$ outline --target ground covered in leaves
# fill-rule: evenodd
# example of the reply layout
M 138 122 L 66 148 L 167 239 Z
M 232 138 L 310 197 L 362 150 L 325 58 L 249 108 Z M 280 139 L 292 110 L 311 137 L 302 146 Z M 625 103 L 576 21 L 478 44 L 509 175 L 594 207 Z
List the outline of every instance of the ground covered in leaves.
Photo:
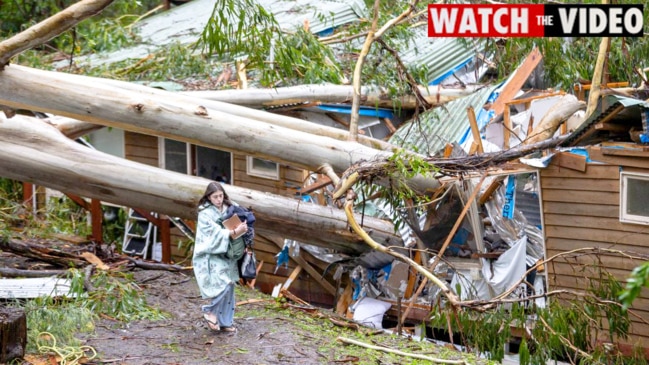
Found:
M 96 349 L 102 362 L 139 365 L 152 364 L 204 364 L 208 363 L 231 364 L 328 364 L 341 363 L 374 364 L 391 364 L 430 363 L 425 361 L 389 354 L 352 345 L 344 345 L 336 338 L 345 337 L 372 344 L 430 356 L 457 360 L 463 355 L 443 347 L 384 334 L 377 334 L 372 330 L 363 328 L 359 330 L 345 328 L 334 324 L 329 318 L 332 314 L 330 310 L 324 309 L 311 310 L 304 306 L 270 297 L 252 289 L 240 287 L 236 290 L 238 304 L 235 317 L 236 333 L 215 333 L 209 330 L 201 320 L 199 308 L 205 301 L 200 298 L 195 281 L 191 275 L 161 271 L 142 270 L 134 274 L 140 282 L 149 304 L 171 314 L 171 319 L 153 322 L 143 321 L 123 323 L 107 319 L 100 320 L 93 334 L 84 336 L 84 343 Z
M 430 364 L 429 360 L 423 360 L 342 343 L 338 338 L 342 337 L 369 344 L 435 358 L 450 359 L 466 359 L 469 364 L 488 364 L 487 360 L 474 358 L 443 346 L 385 333 L 364 327 L 350 328 L 343 326 L 344 320 L 334 316 L 330 309 L 315 308 L 289 300 L 273 298 L 251 288 L 237 287 L 237 305 L 235 317 L 236 333 L 211 332 L 201 320 L 199 309 L 205 302 L 200 296 L 192 272 L 175 272 L 163 270 L 147 270 L 135 268 L 132 273 L 137 286 L 149 305 L 166 313 L 168 318 L 161 320 L 137 320 L 125 322 L 102 316 L 95 321 L 93 330 L 89 332 L 80 332 L 75 336 L 81 340 L 81 344 L 97 352 L 95 359 L 82 359 L 78 363 L 143 365 L 164 364 L 179 364 L 194 365 L 211 363 L 231 364 Z M 52 354 L 28 353 L 22 364 L 55 364 Z

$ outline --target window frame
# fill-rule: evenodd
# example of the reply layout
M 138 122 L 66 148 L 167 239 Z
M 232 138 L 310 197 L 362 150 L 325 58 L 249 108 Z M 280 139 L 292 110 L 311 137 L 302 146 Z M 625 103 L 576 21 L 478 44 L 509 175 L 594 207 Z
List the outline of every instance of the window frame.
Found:
M 158 137 L 158 151 L 159 167 L 163 169 L 167 170 L 166 165 L 166 137 Z M 184 142 L 180 142 L 186 144 L 185 145 L 185 153 L 187 169 L 184 173 L 188 175 L 192 174 L 191 144 Z M 173 171 L 172 169 L 167 171 Z M 177 141 L 175 142 L 179 142 L 181 141 Z
M 246 156 L 246 172 L 248 175 L 267 179 L 274 180 L 279 180 L 280 178 L 279 168 L 279 164 L 275 162 L 259 158 L 252 156 Z M 254 160 L 256 159 L 276 164 L 275 165 L 275 171 L 273 172 L 266 170 L 259 169 L 254 167 Z
M 620 189 L 619 220 L 620 222 L 625 223 L 649 225 L 649 215 L 645 216 L 627 213 L 626 212 L 628 195 L 627 192 L 628 182 L 629 178 L 643 180 L 649 182 L 649 174 L 646 174 L 634 172 L 626 172 L 622 171 L 620 174 Z

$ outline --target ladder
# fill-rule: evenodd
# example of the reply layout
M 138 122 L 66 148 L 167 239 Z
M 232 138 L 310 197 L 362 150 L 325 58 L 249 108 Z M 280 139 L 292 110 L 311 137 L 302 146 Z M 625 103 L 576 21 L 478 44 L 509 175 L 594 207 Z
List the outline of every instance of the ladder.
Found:
M 129 208 L 128 216 L 125 225 L 125 230 L 122 248 L 122 252 L 124 253 L 141 256 L 146 259 L 151 244 L 156 242 L 157 236 L 157 228 L 154 224 L 150 222 L 144 217 L 131 208 Z M 157 213 L 152 213 L 150 213 L 157 218 Z

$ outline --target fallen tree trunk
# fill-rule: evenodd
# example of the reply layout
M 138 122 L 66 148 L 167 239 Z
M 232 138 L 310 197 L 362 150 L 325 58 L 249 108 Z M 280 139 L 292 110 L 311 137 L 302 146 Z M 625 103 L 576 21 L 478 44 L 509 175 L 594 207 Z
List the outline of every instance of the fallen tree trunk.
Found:
M 83 136 L 94 131 L 104 128 L 103 126 L 84 122 L 75 119 L 57 116 L 55 116 L 50 118 L 44 119 L 44 121 L 51 124 L 57 128 L 62 134 L 71 139 L 75 139 Z
M 578 111 L 586 108 L 586 104 L 584 102 L 580 101 L 573 95 L 568 95 L 561 96 L 561 98 L 544 116 L 523 143 L 526 145 L 531 145 L 550 139 L 554 134 L 560 125 Z
M 177 173 L 119 158 L 85 147 L 65 137 L 54 127 L 38 119 L 21 116 L 7 119 L 0 115 L 0 176 L 21 181 L 27 181 L 54 189 L 121 205 L 139 208 L 185 219 L 196 219 L 196 205 L 210 180 L 199 177 Z M 227 192 L 233 200 L 244 206 L 253 208 L 257 219 L 255 229 L 261 233 L 280 233 L 288 238 L 338 250 L 348 253 L 360 253 L 370 250 L 358 237 L 347 229 L 347 220 L 343 211 L 334 208 L 305 203 L 299 200 L 227 185 Z M 376 241 L 388 245 L 402 245 L 401 237 L 395 235 L 392 223 L 384 220 L 363 217 L 364 226 Z
M 194 91 L 182 92 L 189 96 L 235 104 L 254 108 L 271 107 L 276 106 L 305 103 L 351 103 L 353 95 L 353 88 L 349 85 L 301 85 L 269 89 L 245 89 Z M 361 104 L 372 107 L 393 108 L 397 105 L 403 109 L 412 109 L 416 107 L 415 97 L 411 95 L 393 98 L 384 88 L 366 86 L 361 88 Z M 455 89 L 449 89 L 436 86 L 420 86 L 419 91 L 431 105 L 440 105 L 455 99 L 472 94 L 483 86 L 476 85 Z
M 11 278 L 18 278 L 22 277 L 29 278 L 34 278 L 56 276 L 62 276 L 68 272 L 67 270 L 42 270 L 26 269 L 4 268 L 0 268 L 0 277 Z
M 83 267 L 89 264 L 81 257 L 73 254 L 72 254 L 40 245 L 38 244 L 23 242 L 10 239 L 0 236 L 0 249 L 4 251 L 11 252 L 18 255 L 35 259 L 61 267 Z
M 175 94 L 163 91 L 145 93 L 131 91 L 129 84 L 76 75 L 38 70 L 14 65 L 0 72 L 0 104 L 22 109 L 43 111 L 88 122 L 156 136 L 171 138 L 180 141 L 222 150 L 242 153 L 312 171 L 316 171 L 324 162 L 328 163 L 337 171 L 345 171 L 354 161 L 385 160 L 392 156 L 392 152 L 382 151 L 353 142 L 343 141 L 268 124 L 205 107 L 203 100 L 185 99 Z M 439 185 L 435 179 L 417 178 L 409 181 L 410 186 L 417 191 L 436 189 Z M 61 95 L 65 95 L 65 102 L 61 103 Z M 116 87 L 118 83 L 125 87 Z

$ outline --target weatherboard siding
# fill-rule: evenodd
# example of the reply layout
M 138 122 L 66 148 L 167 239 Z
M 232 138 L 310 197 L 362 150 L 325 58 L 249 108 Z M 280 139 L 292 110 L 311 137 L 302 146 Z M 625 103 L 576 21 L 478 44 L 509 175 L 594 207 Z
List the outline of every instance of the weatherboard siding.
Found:
M 624 251 L 648 255 L 649 251 L 649 226 L 619 222 L 620 188 L 620 166 L 614 165 L 588 163 L 585 173 L 552 165 L 545 169 L 540 169 L 540 177 L 543 212 L 544 231 L 546 242 L 546 257 L 550 258 L 556 255 L 577 249 L 589 247 Z M 547 265 L 549 290 L 557 290 L 564 289 L 582 291 L 599 278 L 598 266 L 604 268 L 623 284 L 633 268 L 643 263 L 643 260 L 627 258 L 612 254 L 601 255 L 582 255 L 568 259 L 560 259 Z M 645 288 L 632 308 L 640 318 L 630 316 L 632 323 L 629 339 L 621 341 L 628 347 L 637 344 L 649 349 L 649 325 L 645 321 L 649 316 L 649 291 Z
M 125 131 L 124 134 L 124 148 L 125 158 L 128 160 L 134 161 L 156 167 L 158 166 L 158 137 L 146 135 L 133 132 Z

